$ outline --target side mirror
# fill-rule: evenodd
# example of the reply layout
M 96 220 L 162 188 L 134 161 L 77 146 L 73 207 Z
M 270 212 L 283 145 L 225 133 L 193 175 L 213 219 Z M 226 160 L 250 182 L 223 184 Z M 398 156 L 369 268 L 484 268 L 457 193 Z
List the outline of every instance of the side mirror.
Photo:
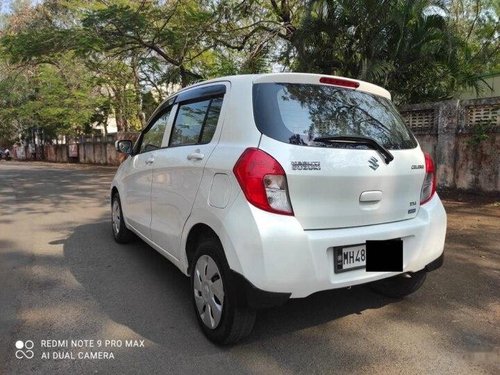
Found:
M 124 153 L 130 155 L 132 154 L 133 148 L 133 144 L 131 140 L 117 140 L 115 143 L 115 148 L 117 152 Z

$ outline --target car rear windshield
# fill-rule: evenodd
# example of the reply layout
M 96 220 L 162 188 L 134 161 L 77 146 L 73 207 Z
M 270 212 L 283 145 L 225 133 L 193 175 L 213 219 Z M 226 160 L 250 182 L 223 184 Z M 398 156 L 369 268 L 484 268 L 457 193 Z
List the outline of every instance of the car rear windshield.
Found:
M 280 83 L 259 83 L 253 85 L 253 95 L 254 117 L 259 131 L 269 137 L 287 143 L 306 146 L 323 147 L 345 147 L 367 148 L 363 145 L 349 144 L 332 141 L 324 141 L 330 137 L 361 137 L 370 138 L 376 141 L 387 149 L 410 149 L 418 146 L 415 138 L 405 125 L 401 117 L 390 100 L 382 97 L 364 92 L 333 86 L 310 84 Z

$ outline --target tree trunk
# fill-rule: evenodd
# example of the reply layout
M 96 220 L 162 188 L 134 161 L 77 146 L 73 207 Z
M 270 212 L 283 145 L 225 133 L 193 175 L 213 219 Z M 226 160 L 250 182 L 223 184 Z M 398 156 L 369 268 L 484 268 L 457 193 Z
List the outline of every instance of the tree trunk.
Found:
M 186 87 L 188 84 L 187 72 L 186 72 L 185 68 L 181 65 L 180 64 L 179 69 L 181 81 L 181 87 Z
M 126 130 L 124 125 L 124 117 L 123 113 L 122 106 L 121 94 L 117 88 L 113 88 L 114 93 L 115 113 L 115 117 L 117 129 L 118 132 L 122 132 Z
M 141 90 L 140 85 L 139 71 L 139 67 L 136 60 L 135 56 L 133 59 L 132 57 L 132 68 L 134 76 L 134 85 L 135 93 L 137 108 L 137 115 L 139 120 L 141 124 L 141 129 L 145 126 L 146 119 L 145 118 L 145 114 L 143 110 L 143 103 Z

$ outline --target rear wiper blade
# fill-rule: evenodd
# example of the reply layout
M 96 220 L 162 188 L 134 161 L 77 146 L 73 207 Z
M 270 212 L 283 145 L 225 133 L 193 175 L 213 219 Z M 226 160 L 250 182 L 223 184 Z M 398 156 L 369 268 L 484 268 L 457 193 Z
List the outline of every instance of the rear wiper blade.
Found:
M 359 144 L 366 145 L 379 152 L 383 157 L 386 164 L 389 164 L 394 158 L 391 152 L 375 140 L 371 138 L 366 137 L 350 136 L 331 136 L 327 137 L 318 137 L 313 139 L 313 141 L 318 142 L 346 143 Z

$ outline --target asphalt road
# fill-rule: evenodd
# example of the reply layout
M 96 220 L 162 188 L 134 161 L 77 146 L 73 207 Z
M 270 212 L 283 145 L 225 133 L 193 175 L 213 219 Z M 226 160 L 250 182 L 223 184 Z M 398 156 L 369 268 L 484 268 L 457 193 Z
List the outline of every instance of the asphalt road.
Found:
M 110 228 L 108 188 L 114 172 L 113 168 L 0 161 L 0 374 L 62 374 L 211 373 L 234 374 L 260 373 L 271 374 L 333 373 L 410 374 L 475 374 L 500 372 L 500 204 L 479 202 L 446 202 L 449 218 L 445 266 L 428 276 L 426 283 L 417 293 L 401 301 L 380 297 L 364 287 L 324 292 L 260 313 L 253 333 L 249 339 L 236 346 L 220 348 L 207 341 L 199 330 L 192 309 L 188 279 L 156 252 L 140 241 L 124 246 L 113 242 Z M 53 355 L 90 355 L 99 351 L 113 354 L 114 359 L 54 359 Z M 16 358 L 30 352 L 18 353 L 15 345 L 18 340 L 34 344 L 32 359 Z M 93 340 L 94 347 L 64 348 L 64 341 L 71 340 Z M 60 340 L 55 348 L 41 347 L 43 340 Z M 125 347 L 125 340 L 134 340 L 136 347 Z M 115 340 L 116 347 L 105 346 L 105 340 Z M 50 359 L 41 359 L 46 352 Z

